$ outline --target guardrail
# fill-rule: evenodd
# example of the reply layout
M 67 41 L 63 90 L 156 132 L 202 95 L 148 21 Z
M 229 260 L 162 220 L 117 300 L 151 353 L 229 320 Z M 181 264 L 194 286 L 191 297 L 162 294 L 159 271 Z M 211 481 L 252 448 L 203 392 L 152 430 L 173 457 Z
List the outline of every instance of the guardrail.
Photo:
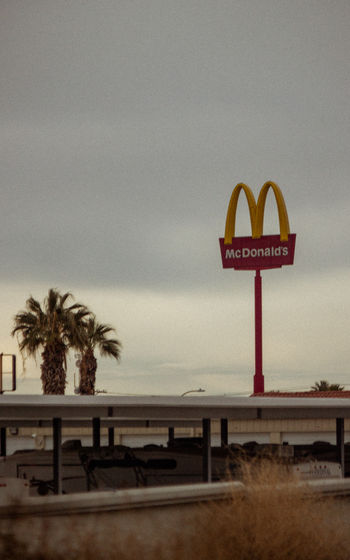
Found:
M 58 516 L 92 514 L 130 510 L 139 510 L 143 508 L 163 508 L 208 502 L 228 499 L 233 494 L 248 491 L 242 482 L 236 481 L 232 482 L 206 483 L 146 488 L 137 488 L 122 490 L 105 491 L 36 497 L 26 497 L 19 501 L 17 494 L 15 502 L 11 503 L 11 495 L 0 505 L 0 519 L 8 518 L 12 516 Z M 348 479 L 332 479 L 310 480 L 297 483 L 298 487 L 302 486 L 324 496 L 350 496 L 350 478 Z
M 219 513 L 227 500 L 228 505 L 231 497 L 250 491 L 249 487 L 240 482 L 229 482 L 157 487 L 83 493 L 78 494 L 26 497 L 20 501 L 0 505 L 0 540 L 10 538 L 10 542 L 19 543 L 27 549 L 35 552 L 45 550 L 50 553 L 58 551 L 67 557 L 84 546 L 102 547 L 101 557 L 115 547 L 124 552 L 128 551 L 131 542 L 138 554 L 131 554 L 130 558 L 141 557 L 156 546 L 163 551 L 171 550 L 170 543 L 179 537 L 186 546 L 190 546 L 194 535 L 200 528 L 200 515 L 207 509 L 202 506 L 215 502 Z M 345 498 L 350 495 L 350 479 L 327 479 L 298 482 L 295 487 L 301 486 L 323 497 L 334 496 L 346 497 L 339 499 L 331 499 L 322 510 L 326 522 L 332 524 L 348 523 L 350 510 L 350 500 Z M 297 496 L 296 502 L 297 508 L 302 503 Z M 319 499 L 313 505 L 318 510 Z M 220 542 L 220 533 L 216 536 Z M 282 492 L 284 484 L 280 486 Z

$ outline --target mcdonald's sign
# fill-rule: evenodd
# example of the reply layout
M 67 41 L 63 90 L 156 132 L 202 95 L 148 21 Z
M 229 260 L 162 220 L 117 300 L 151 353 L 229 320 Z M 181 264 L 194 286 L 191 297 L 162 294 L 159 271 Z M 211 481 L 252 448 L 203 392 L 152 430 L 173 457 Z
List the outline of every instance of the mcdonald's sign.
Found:
M 223 268 L 233 268 L 237 270 L 260 270 L 280 267 L 284 265 L 293 265 L 296 235 L 290 232 L 288 216 L 283 195 L 278 185 L 272 181 L 268 181 L 262 186 L 257 202 L 250 188 L 242 183 L 237 184 L 232 193 L 227 212 L 225 231 L 225 238 L 219 238 Z M 280 235 L 263 235 L 263 227 L 266 198 L 270 189 L 274 192 L 278 213 L 280 230 Z M 249 209 L 252 233 L 251 237 L 235 237 L 235 224 L 237 207 L 239 196 L 242 190 L 246 197 Z

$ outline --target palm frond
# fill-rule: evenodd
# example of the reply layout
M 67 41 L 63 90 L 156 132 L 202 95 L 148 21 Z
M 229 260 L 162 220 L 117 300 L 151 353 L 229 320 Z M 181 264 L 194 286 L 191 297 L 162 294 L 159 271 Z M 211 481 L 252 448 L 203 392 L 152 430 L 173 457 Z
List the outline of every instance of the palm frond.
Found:
M 118 340 L 114 339 L 110 339 L 104 341 L 100 343 L 99 348 L 101 356 L 112 357 L 113 357 L 118 361 L 120 361 L 121 353 L 121 344 Z
M 26 305 L 27 309 L 36 315 L 40 317 L 43 312 L 40 303 L 31 296 L 30 296 L 26 302 Z
M 64 294 L 59 296 L 60 302 L 60 307 L 62 307 L 63 308 L 65 304 L 68 299 L 73 299 L 73 297 L 72 293 L 68 292 Z
M 46 312 L 46 313 L 53 314 L 57 311 L 58 306 L 58 302 L 60 298 L 60 294 L 59 293 L 56 289 L 50 288 L 47 296 L 44 301 L 44 305 Z

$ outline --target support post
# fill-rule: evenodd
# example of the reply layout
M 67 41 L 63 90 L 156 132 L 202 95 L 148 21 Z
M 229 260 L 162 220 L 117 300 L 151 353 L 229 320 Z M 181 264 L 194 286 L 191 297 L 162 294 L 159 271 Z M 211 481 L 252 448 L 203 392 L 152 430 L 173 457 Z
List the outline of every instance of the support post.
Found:
M 62 442 L 62 418 L 53 418 L 53 478 L 54 494 L 62 494 L 62 450 L 61 446 Z
M 263 360 L 262 355 L 262 280 L 260 270 L 257 268 L 255 278 L 255 364 L 254 387 L 254 393 L 264 392 Z
M 114 439 L 114 427 L 109 427 L 108 430 L 108 446 L 110 447 L 114 447 L 115 442 Z
M 344 435 L 344 418 L 336 418 L 336 436 L 337 456 L 337 460 L 341 466 L 342 477 L 346 476 L 345 475 L 345 458 Z
M 221 426 L 221 447 L 227 447 L 228 445 L 228 422 L 227 418 L 221 418 L 220 424 Z
M 111 448 L 113 448 L 115 444 L 115 440 L 114 436 L 115 434 L 114 430 L 114 426 L 110 426 L 108 429 L 108 446 Z M 108 410 L 108 417 L 113 417 L 113 407 L 109 407 Z
M 171 447 L 173 445 L 175 436 L 175 431 L 174 427 L 168 427 L 168 446 Z
M 6 457 L 7 452 L 6 445 L 7 441 L 6 434 L 6 427 L 1 427 L 0 430 L 0 456 L 5 457 Z
M 12 391 L 15 391 L 16 389 L 16 355 L 12 355 Z
M 93 446 L 94 450 L 96 450 L 100 448 L 100 418 L 98 417 L 95 418 L 94 417 L 92 422 L 93 426 Z
M 211 422 L 210 418 L 202 418 L 202 426 L 203 448 L 203 459 L 202 466 L 203 482 L 211 482 L 212 478 L 211 461 Z

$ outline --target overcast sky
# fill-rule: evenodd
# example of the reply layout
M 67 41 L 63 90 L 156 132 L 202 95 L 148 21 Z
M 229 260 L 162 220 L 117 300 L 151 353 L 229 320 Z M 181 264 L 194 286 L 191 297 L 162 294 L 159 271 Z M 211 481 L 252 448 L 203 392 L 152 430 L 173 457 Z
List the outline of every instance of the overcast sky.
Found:
M 307 389 L 319 379 L 350 385 L 350 258 L 350 156 L 349 96 L 350 82 L 350 4 L 348 0 L 139 0 L 0 0 L 1 219 L 0 351 L 18 353 L 17 341 L 10 337 L 14 314 L 24 307 L 29 294 L 42 301 L 50 287 L 72 292 L 77 300 L 87 304 L 102 322 L 113 324 L 123 345 L 121 363 L 99 359 L 97 388 L 127 394 L 177 394 L 201 387 L 209 394 L 249 394 L 253 387 L 254 353 L 254 273 L 222 269 L 218 238 L 223 236 L 228 203 L 234 185 L 243 180 L 257 196 L 265 180 L 277 181 L 285 197 L 291 228 L 297 235 L 294 266 L 263 272 L 264 375 L 266 389 Z M 28 362 L 25 377 L 20 375 L 19 392 L 41 392 L 39 360 Z M 278 233 L 277 213 L 272 195 L 267 202 L 265 233 Z M 237 235 L 249 234 L 250 223 L 244 197 L 239 203 Z M 73 392 L 74 357 L 69 366 L 67 393 Z

